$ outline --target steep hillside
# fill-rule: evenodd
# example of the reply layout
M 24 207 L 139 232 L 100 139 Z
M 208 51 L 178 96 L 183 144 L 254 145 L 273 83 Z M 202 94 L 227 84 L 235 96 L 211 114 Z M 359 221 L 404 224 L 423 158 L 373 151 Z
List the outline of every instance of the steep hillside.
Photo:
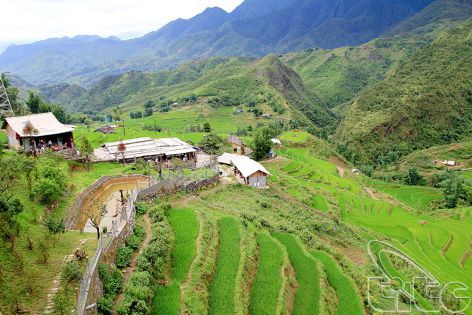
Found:
M 472 15 L 472 2 L 469 0 L 436 0 L 417 14 L 392 27 L 385 35 L 390 37 L 399 36 L 410 36 L 414 35 L 418 38 L 427 39 L 432 39 L 440 31 L 454 26 L 462 21 L 469 19 Z
M 316 91 L 325 99 L 329 107 L 341 111 L 344 105 L 350 102 L 367 88 L 385 78 L 387 74 L 398 66 L 401 60 L 410 56 L 418 48 L 431 43 L 440 32 L 457 26 L 472 16 L 472 2 L 468 0 L 436 0 L 417 14 L 401 22 L 379 38 L 357 47 L 345 47 L 332 50 L 310 49 L 299 52 L 286 54 L 282 58 L 285 63 L 298 72 L 308 87 Z
M 95 36 L 81 36 L 73 38 L 50 39 L 26 45 L 10 46 L 0 57 L 0 70 L 18 74 L 33 84 L 76 83 L 82 86 L 90 86 L 102 77 L 133 70 L 144 71 L 152 71 L 176 66 L 189 60 L 209 56 L 263 56 L 271 52 L 285 52 L 314 47 L 333 48 L 364 43 L 380 35 L 392 26 L 413 15 L 429 4 L 433 0 L 358 0 L 354 6 L 350 0 L 297 0 L 271 1 L 247 0 L 230 14 L 218 8 L 210 8 L 188 20 L 179 19 L 170 23 L 159 30 L 148 34 L 141 38 L 124 41 L 114 38 L 102 38 Z
M 426 174 L 431 174 L 443 171 L 447 168 L 456 169 L 470 169 L 472 166 L 472 140 L 470 139 L 464 141 L 445 145 L 432 147 L 427 149 L 416 151 L 402 158 L 398 163 L 400 170 L 407 171 L 411 168 L 415 168 Z M 457 165 L 453 167 L 447 167 L 442 164 L 446 160 L 454 161 Z
M 369 89 L 358 98 L 347 110 L 336 134 L 335 139 L 345 155 L 358 162 L 389 162 L 399 155 L 403 155 L 415 150 L 456 141 L 472 131 L 470 127 L 472 120 L 472 73 L 469 68 L 472 63 L 472 22 L 467 22 L 462 25 L 441 35 L 433 44 L 422 49 L 385 80 Z
M 38 87 L 39 92 L 47 101 L 60 104 L 69 104 L 76 99 L 81 97 L 86 91 L 85 89 L 75 84 L 71 84 L 63 83 L 64 84 L 50 85 L 46 85 Z
M 187 63 L 175 70 L 152 73 L 133 72 L 105 78 L 79 98 L 69 103 L 68 107 L 72 110 L 97 112 L 118 105 L 130 110 L 142 106 L 147 100 L 152 100 L 157 104 L 164 102 L 179 102 L 193 94 L 198 97 L 199 101 L 217 106 L 232 106 L 239 107 L 246 106 L 249 111 L 253 106 L 261 112 L 269 113 L 275 117 L 299 121 L 303 124 L 313 124 L 319 127 L 332 126 L 336 120 L 321 98 L 306 88 L 303 82 L 297 73 L 283 64 L 275 55 L 270 55 L 260 60 L 233 58 L 212 58 L 205 61 Z

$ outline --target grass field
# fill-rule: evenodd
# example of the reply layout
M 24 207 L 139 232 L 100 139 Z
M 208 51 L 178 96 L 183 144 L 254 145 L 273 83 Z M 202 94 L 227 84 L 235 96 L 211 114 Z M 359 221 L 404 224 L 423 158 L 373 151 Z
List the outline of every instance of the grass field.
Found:
M 361 301 L 359 297 L 359 293 L 356 289 L 352 279 L 346 276 L 333 258 L 332 258 L 324 252 L 320 251 L 312 251 L 311 254 L 323 264 L 330 285 L 335 289 L 337 297 L 337 306 L 336 315 L 351 315 L 364 314 Z
M 188 273 L 191 264 L 196 254 L 196 243 L 199 227 L 198 219 L 194 211 L 190 209 L 171 209 L 168 215 L 168 219 L 173 231 L 175 240 L 174 246 L 172 252 L 172 269 L 171 284 L 164 286 L 159 286 L 155 293 L 153 301 L 153 314 L 180 314 L 180 287 Z
M 228 217 L 219 220 L 220 242 L 217 259 L 217 264 L 215 273 L 210 290 L 210 314 L 234 314 L 234 297 L 236 273 L 237 273 L 240 257 L 240 231 L 239 233 L 240 225 L 236 219 Z
M 320 282 L 319 267 L 316 260 L 305 252 L 296 238 L 292 234 L 276 233 L 274 235 L 285 247 L 288 253 L 292 265 L 295 271 L 298 287 L 296 288 L 292 314 L 320 314 Z
M 185 141 L 198 144 L 205 135 L 203 132 L 190 132 L 190 126 L 198 126 L 202 127 L 205 122 L 209 122 L 214 132 L 223 135 L 227 135 L 236 132 L 238 127 L 245 128 L 250 125 L 255 125 L 257 121 L 252 114 L 245 113 L 233 114 L 234 108 L 230 107 L 219 107 L 215 108 L 207 105 L 196 105 L 188 107 L 181 108 L 165 113 L 154 113 L 153 116 L 140 119 L 130 119 L 123 114 L 125 130 L 121 127 L 116 128 L 116 133 L 107 135 L 93 131 L 106 123 L 93 124 L 88 128 L 82 125 L 78 126 L 74 134 L 76 141 L 80 141 L 81 136 L 86 136 L 92 143 L 94 147 L 99 147 L 102 143 L 144 137 L 158 138 L 169 137 L 177 137 Z M 155 126 L 160 128 L 161 132 L 145 130 L 145 126 L 153 127 Z M 113 126 L 116 123 L 108 123 Z
M 251 314 L 276 314 L 279 295 L 282 287 L 283 267 L 284 262 L 282 249 L 278 243 L 267 234 L 259 233 L 256 238 L 259 250 L 259 254 L 256 277 L 253 286 L 251 294 L 251 301 L 249 309 Z

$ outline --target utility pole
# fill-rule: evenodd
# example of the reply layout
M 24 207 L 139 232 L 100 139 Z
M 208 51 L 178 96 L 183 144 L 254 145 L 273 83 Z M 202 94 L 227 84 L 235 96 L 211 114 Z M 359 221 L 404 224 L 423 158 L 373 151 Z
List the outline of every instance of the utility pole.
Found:
M 1 75 L 0 76 L 0 117 L 9 117 L 14 116 L 14 112 L 13 112 L 6 88 Z

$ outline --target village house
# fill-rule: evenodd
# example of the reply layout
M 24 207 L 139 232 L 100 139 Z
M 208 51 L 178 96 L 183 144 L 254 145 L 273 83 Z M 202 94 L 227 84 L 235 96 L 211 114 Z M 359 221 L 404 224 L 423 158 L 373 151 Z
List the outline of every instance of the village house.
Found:
M 233 151 L 233 153 L 241 155 L 244 155 L 244 146 L 242 141 L 239 137 L 232 135 L 230 135 L 227 140 L 231 144 Z
M 115 128 L 111 126 L 107 125 L 105 126 L 103 126 L 95 130 L 95 132 L 99 132 L 105 134 L 110 134 L 115 133 Z
M 49 148 L 54 151 L 58 151 L 69 148 L 75 149 L 73 135 L 74 127 L 60 123 L 52 113 L 47 113 L 33 114 L 31 115 L 5 118 L 2 129 L 5 129 L 8 137 L 8 144 L 12 147 L 22 147 L 27 151 L 34 149 L 39 150 Z
M 257 187 L 266 187 L 268 182 L 266 177 L 271 174 L 259 163 L 253 160 L 248 157 L 234 154 L 225 153 L 218 158 L 218 163 L 223 164 L 230 165 L 234 165 L 234 175 L 242 179 L 245 184 L 250 186 Z
M 171 161 L 174 159 L 179 159 L 189 166 L 194 167 L 196 164 L 196 154 L 197 150 L 191 145 L 177 138 L 170 138 L 152 139 L 148 137 L 140 138 L 108 143 L 103 144 L 100 148 L 94 150 L 94 159 L 101 162 L 108 161 L 123 161 L 123 159 L 128 162 L 138 159 L 143 159 L 149 161 Z M 120 146 L 125 148 L 125 151 L 120 151 Z

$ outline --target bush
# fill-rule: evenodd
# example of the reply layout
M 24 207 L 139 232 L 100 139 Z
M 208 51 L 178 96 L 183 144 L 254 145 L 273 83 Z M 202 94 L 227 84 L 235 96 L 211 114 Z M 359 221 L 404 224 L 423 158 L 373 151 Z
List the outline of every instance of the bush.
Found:
M 139 246 L 141 242 L 142 238 L 137 236 L 137 235 L 134 234 L 130 236 L 126 239 L 126 246 L 134 250 L 136 250 Z
M 78 281 L 81 279 L 82 275 L 82 271 L 79 265 L 75 260 L 64 265 L 62 269 L 62 280 L 67 284 L 68 284 L 74 281 Z
M 130 264 L 133 252 L 133 249 L 129 247 L 120 247 L 118 250 L 116 259 L 115 264 L 117 268 L 122 269 L 126 267 Z
M 133 234 L 139 238 L 141 241 L 144 238 L 145 234 L 145 228 L 141 225 L 136 225 L 133 230 Z
M 98 314 L 100 314 L 107 315 L 112 314 L 113 306 L 113 298 L 110 296 L 104 295 L 106 296 L 104 296 L 98 300 L 97 304 Z
M 143 215 L 148 212 L 148 206 L 147 204 L 142 202 L 137 202 L 135 208 L 136 206 L 136 215 L 140 216 Z
M 123 300 L 118 308 L 118 314 L 142 314 L 144 315 L 149 313 L 149 309 L 147 303 L 151 298 L 153 293 L 150 273 L 146 271 L 138 271 L 132 275 L 126 288 L 125 295 Z
M 59 199 L 63 195 L 65 191 L 65 187 L 63 187 L 58 183 L 48 178 L 41 178 L 33 184 L 32 189 L 32 195 L 34 199 L 43 204 L 50 204 Z
M 56 166 L 58 164 L 52 159 L 45 158 L 40 161 L 38 166 L 37 173 L 39 176 L 32 186 L 32 190 L 31 194 L 37 201 L 43 204 L 50 204 L 58 200 L 64 193 L 67 187 L 66 175 L 65 171 L 61 168 Z

